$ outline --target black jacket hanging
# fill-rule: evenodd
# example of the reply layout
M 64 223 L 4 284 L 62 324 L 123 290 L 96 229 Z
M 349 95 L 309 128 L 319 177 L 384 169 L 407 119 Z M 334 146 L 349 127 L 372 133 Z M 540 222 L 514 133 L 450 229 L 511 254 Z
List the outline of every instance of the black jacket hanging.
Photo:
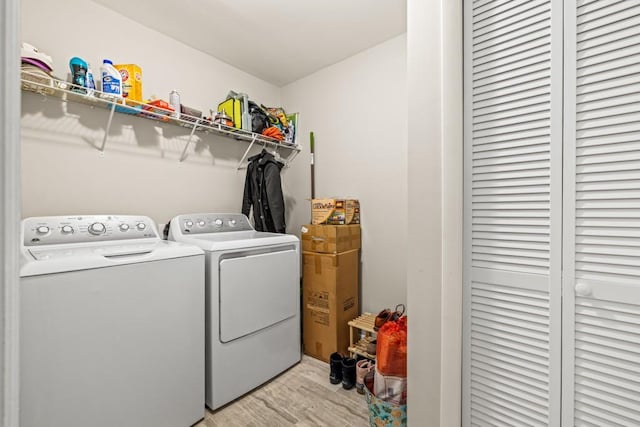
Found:
M 247 170 L 242 208 L 242 213 L 249 216 L 252 205 L 255 227 L 257 231 L 285 233 L 285 212 L 284 199 L 282 191 L 280 174 L 283 164 L 275 160 L 274 156 L 264 150 L 260 154 L 250 157 Z

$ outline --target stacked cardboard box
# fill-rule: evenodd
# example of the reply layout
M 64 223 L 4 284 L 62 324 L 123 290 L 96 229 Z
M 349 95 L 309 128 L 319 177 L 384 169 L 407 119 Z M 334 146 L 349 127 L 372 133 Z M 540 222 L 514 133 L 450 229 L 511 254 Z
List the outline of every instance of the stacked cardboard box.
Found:
M 326 198 L 324 199 L 312 199 L 312 224 L 316 225 L 321 224 L 341 225 L 352 224 L 360 224 L 360 207 L 359 200 L 355 199 L 337 198 Z
M 351 225 L 306 225 L 302 227 L 303 271 L 303 346 L 305 354 L 328 362 L 330 354 L 337 351 L 347 355 L 349 343 L 349 330 L 347 322 L 359 315 L 359 272 L 360 224 Z

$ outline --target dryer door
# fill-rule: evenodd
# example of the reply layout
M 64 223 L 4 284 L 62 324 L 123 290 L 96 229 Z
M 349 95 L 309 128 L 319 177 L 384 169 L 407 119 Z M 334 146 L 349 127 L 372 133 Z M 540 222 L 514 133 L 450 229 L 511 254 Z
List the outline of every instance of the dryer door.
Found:
M 225 343 L 255 332 L 296 315 L 299 309 L 299 256 L 295 250 L 277 250 L 279 251 L 221 259 L 219 264 L 220 340 Z

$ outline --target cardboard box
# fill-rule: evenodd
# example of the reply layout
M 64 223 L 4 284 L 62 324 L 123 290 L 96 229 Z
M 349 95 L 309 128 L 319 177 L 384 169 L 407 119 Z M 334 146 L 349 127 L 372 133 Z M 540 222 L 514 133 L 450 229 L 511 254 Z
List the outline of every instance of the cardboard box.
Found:
M 303 252 L 303 353 L 327 362 L 331 354 L 336 351 L 348 355 L 349 337 L 349 328 L 347 322 L 359 316 L 358 280 L 359 272 L 359 249 L 336 254 L 323 254 L 312 252 Z
M 359 224 L 347 225 L 317 225 L 310 224 L 302 226 L 301 231 L 302 251 L 325 253 L 339 253 L 361 248 L 361 233 Z
M 360 224 L 360 205 L 359 200 L 355 199 L 347 199 L 346 204 L 347 202 L 347 224 Z
M 320 224 L 343 225 L 360 223 L 360 208 L 359 201 L 355 199 L 328 198 L 322 199 L 312 199 L 312 224 L 316 225 Z

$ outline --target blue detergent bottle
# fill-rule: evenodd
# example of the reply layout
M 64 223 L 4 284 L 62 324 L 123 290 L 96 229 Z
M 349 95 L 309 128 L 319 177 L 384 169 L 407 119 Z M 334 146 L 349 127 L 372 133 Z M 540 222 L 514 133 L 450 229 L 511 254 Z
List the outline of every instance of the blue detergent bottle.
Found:
M 71 72 L 72 84 L 71 91 L 87 94 L 87 76 L 88 66 L 87 62 L 82 59 L 78 57 L 72 57 L 69 63 Z

